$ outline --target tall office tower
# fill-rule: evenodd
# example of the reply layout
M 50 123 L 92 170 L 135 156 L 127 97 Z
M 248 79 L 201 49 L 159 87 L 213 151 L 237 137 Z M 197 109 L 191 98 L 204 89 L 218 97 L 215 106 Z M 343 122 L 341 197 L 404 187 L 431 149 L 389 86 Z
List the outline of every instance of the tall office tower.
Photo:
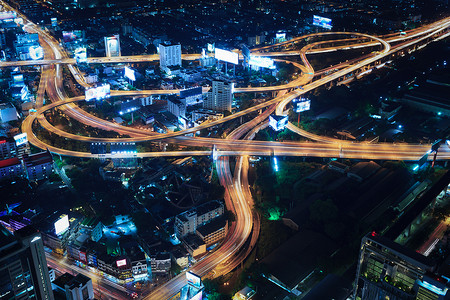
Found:
M 227 111 L 231 112 L 231 110 L 233 95 L 234 83 L 216 80 L 212 82 L 212 87 L 208 93 L 206 99 L 203 103 L 203 108 L 210 109 L 216 111 Z
M 42 241 L 40 233 L 30 226 L 19 229 L 12 234 L 2 226 L 0 226 L 0 299 L 20 299 L 53 300 L 54 298 L 45 255 Z
M 442 266 L 437 265 L 429 258 L 379 235 L 372 233 L 365 236 L 362 240 L 354 294 L 354 299 L 374 300 L 379 299 L 400 300 L 405 299 L 428 300 L 449 299 L 450 293 L 448 290 L 450 286 L 449 271 L 445 262 Z
M 176 66 L 181 66 L 181 44 L 161 43 L 160 45 L 159 43 L 160 64 L 160 68 L 163 69 L 167 67 Z

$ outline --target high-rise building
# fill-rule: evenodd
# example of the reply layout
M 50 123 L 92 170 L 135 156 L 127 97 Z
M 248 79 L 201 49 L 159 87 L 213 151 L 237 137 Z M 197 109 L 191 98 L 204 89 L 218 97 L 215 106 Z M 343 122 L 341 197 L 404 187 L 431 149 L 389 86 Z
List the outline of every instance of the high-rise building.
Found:
M 160 64 L 160 68 L 163 69 L 167 67 L 176 66 L 181 66 L 181 44 L 161 43 L 160 45 L 159 43 Z
M 3 299 L 25 299 L 48 300 L 53 300 L 54 298 L 45 255 L 42 241 L 40 233 L 33 228 L 28 226 L 15 231 L 14 236 L 2 226 L 0 226 L 0 297 Z
M 206 99 L 203 103 L 203 108 L 210 109 L 216 111 L 227 111 L 231 112 L 231 110 L 233 95 L 234 83 L 224 81 L 220 80 L 214 80 L 212 83 L 212 87 L 208 93 Z
M 440 273 L 442 269 L 437 266 L 431 259 L 377 234 L 374 232 L 365 236 L 362 240 L 354 295 L 354 299 L 375 300 L 381 299 L 398 300 L 405 299 L 430 300 L 447 299 L 450 295 L 448 292 L 449 285 L 448 270 L 445 275 Z

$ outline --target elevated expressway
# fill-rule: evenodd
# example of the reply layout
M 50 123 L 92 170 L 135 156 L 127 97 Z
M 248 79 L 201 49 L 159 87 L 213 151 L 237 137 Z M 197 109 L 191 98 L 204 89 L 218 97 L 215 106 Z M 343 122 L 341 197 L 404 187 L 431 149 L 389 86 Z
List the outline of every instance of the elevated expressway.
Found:
M 302 90 L 298 89 L 269 101 L 262 103 L 251 108 L 237 113 L 221 120 L 207 124 L 195 128 L 167 134 L 154 134 L 137 130 L 133 130 L 126 127 L 101 120 L 83 112 L 84 120 L 79 120 L 88 125 L 102 128 L 106 130 L 114 130 L 124 134 L 139 136 L 123 140 L 124 141 L 147 141 L 172 138 L 177 137 L 179 142 L 188 144 L 187 140 L 195 139 L 197 146 L 200 139 L 186 137 L 183 139 L 178 138 L 179 136 L 194 132 L 201 129 L 221 124 L 230 120 L 261 109 L 271 104 L 278 103 L 277 113 L 281 114 L 288 102 L 304 93 L 309 91 L 321 85 L 336 79 L 344 75 L 355 71 L 367 64 L 373 63 L 381 58 L 392 54 L 389 44 L 385 42 L 379 41 L 383 43 L 384 48 L 379 54 L 318 80 L 304 86 Z M 272 153 L 279 152 L 287 153 L 285 155 L 296 155 L 319 156 L 324 153 L 328 156 L 329 152 L 303 151 L 295 153 L 289 151 L 285 151 L 287 147 L 273 144 Z M 429 149 L 429 145 L 412 145 L 411 148 L 417 151 L 411 151 L 408 156 L 394 156 L 398 159 L 415 159 L 424 153 L 423 149 Z M 365 155 L 352 151 L 348 152 L 346 146 L 342 146 L 345 142 L 339 140 L 339 152 L 337 157 L 360 158 Z M 398 146 L 389 144 L 374 144 L 373 147 L 380 147 L 388 150 L 384 157 L 394 158 L 393 153 L 397 152 Z M 72 138 L 87 141 L 107 141 L 94 138 L 76 136 L 68 134 L 64 134 L 53 127 L 51 130 L 55 133 L 63 135 L 68 138 Z M 243 151 L 252 149 L 258 153 L 266 153 L 268 145 L 260 146 L 256 141 L 251 144 L 251 148 L 247 145 Z M 294 89 L 301 83 L 309 81 L 313 75 L 308 76 L 302 76 L 297 82 L 284 85 L 283 89 Z M 201 142 L 201 146 L 209 146 L 218 145 L 219 149 L 227 149 L 226 145 L 222 148 L 222 143 L 218 140 L 208 139 Z M 242 89 L 242 92 L 247 91 L 251 92 L 261 90 L 273 90 L 280 89 L 280 87 L 265 87 L 261 88 L 250 88 Z M 62 101 L 45 107 L 49 109 L 56 106 L 74 101 L 83 100 L 83 97 L 77 97 L 64 102 Z M 329 138 L 318 137 L 313 135 L 308 135 L 312 139 L 324 142 L 337 142 L 334 139 L 330 141 Z M 168 91 L 134 91 L 133 95 L 140 94 L 165 93 Z M 89 153 L 75 153 L 66 151 L 65 155 L 73 155 L 85 157 L 89 157 Z M 23 128 L 25 132 L 31 133 L 31 122 L 25 122 Z M 43 145 L 41 142 L 39 147 L 48 148 L 53 151 L 63 154 L 59 149 Z M 302 58 L 307 67 L 302 67 L 312 72 L 312 68 L 307 61 L 306 56 Z M 123 95 L 130 94 L 129 92 L 112 92 L 112 95 Z M 146 154 L 142 152 L 142 157 L 151 157 L 157 155 L 154 153 Z M 419 39 L 425 39 L 434 34 L 432 32 L 428 35 L 423 36 Z M 37 113 L 29 117 L 31 119 L 43 112 L 39 110 Z M 232 155 L 237 151 L 227 151 L 222 153 Z M 439 159 L 446 159 L 443 152 Z M 405 48 L 410 45 L 406 44 L 401 47 Z M 395 51 L 402 49 L 396 47 Z M 448 26 L 448 21 L 443 26 Z M 293 129 L 290 123 L 289 128 Z M 303 147 L 298 143 L 299 148 Z M 172 153 L 175 156 L 180 154 Z M 78 120 L 82 117 L 78 115 Z M 377 149 L 373 149 L 375 154 Z M 383 157 L 381 153 L 378 157 Z M 34 138 L 32 143 L 36 142 Z M 170 155 L 166 153 L 164 155 Z
M 218 121 L 209 123 L 196 128 L 163 135 L 140 131 L 101 120 L 79 109 L 73 102 L 80 101 L 85 97 L 67 98 L 63 92 L 62 85 L 61 71 L 57 62 L 54 72 L 41 77 L 48 83 L 42 85 L 54 102 L 42 108 L 38 108 L 37 112 L 26 118 L 22 125 L 22 130 L 28 133 L 30 142 L 36 146 L 63 155 L 82 157 L 101 157 L 84 152 L 71 151 L 50 146 L 37 139 L 32 130 L 33 121 L 38 118 L 42 125 L 51 131 L 64 137 L 88 142 L 97 141 L 151 141 L 164 140 L 189 145 L 194 144 L 201 147 L 218 147 L 220 157 L 246 155 L 267 155 L 337 157 L 372 159 L 412 160 L 417 159 L 430 149 L 430 145 L 384 144 L 344 143 L 326 140 L 318 143 L 305 142 L 301 143 L 289 142 L 284 143 L 256 141 L 200 138 L 182 136 L 204 128 L 215 126 L 250 113 L 259 111 L 265 107 L 277 105 L 277 112 L 283 112 L 288 102 L 311 90 L 386 57 L 393 53 L 388 43 L 378 38 L 374 38 L 377 44 L 382 44 L 384 49 L 378 54 L 347 67 L 330 75 L 305 85 L 301 91 L 297 87 L 312 81 L 314 71 L 307 60 L 305 51 L 300 54 L 305 67 L 300 65 L 304 74 L 298 82 L 288 84 L 281 87 L 247 88 L 238 92 L 276 91 L 286 89 L 290 92 Z M 233 263 L 232 257 L 239 249 L 243 241 L 247 239 L 249 233 L 248 220 L 249 212 L 243 200 L 248 199 L 248 193 L 242 190 L 243 186 L 240 178 L 241 170 L 246 168 L 243 161 L 239 160 L 239 168 L 235 175 L 235 185 L 224 168 L 223 178 L 227 178 L 227 185 L 234 190 L 229 194 L 233 194 L 238 210 L 237 221 L 241 222 L 227 239 L 221 247 L 194 266 L 192 270 L 202 276 L 209 274 L 221 263 Z M 45 120 L 43 113 L 47 110 L 60 107 L 72 117 L 88 125 L 115 131 L 132 136 L 128 139 L 102 139 L 75 135 L 58 130 Z M 185 279 L 182 274 L 163 286 L 147 297 L 149 299 L 167 299 L 185 284 Z M 138 153 L 137 157 L 183 156 L 189 155 L 211 155 L 211 151 L 176 151 L 172 152 L 156 152 Z M 415 33 L 419 37 L 432 36 L 433 32 L 428 25 L 420 32 Z M 170 92 L 164 91 L 136 91 L 134 95 L 145 95 Z M 447 19 L 435 25 L 434 29 L 438 31 L 449 26 Z M 449 152 L 441 152 L 438 159 L 450 159 Z M 77 80 L 82 81 L 75 68 L 69 67 Z M 55 55 L 56 59 L 66 60 L 58 49 L 52 49 L 60 55 Z M 112 95 L 132 95 L 128 92 L 112 91 Z M 219 273 L 226 272 L 226 268 L 218 267 Z M 413 40 L 410 45 L 405 43 L 405 49 L 417 41 Z M 372 36 L 360 35 L 366 39 L 372 39 Z M 115 157 L 112 155 L 100 155 L 104 157 Z M 267 110 L 263 114 L 271 112 Z

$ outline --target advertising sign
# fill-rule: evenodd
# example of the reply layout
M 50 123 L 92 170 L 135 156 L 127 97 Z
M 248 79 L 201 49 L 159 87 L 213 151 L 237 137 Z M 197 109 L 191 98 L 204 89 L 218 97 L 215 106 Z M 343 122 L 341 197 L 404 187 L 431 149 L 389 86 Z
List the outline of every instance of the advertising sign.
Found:
M 215 50 L 215 44 L 212 44 L 208 43 L 207 46 L 207 50 L 210 52 L 214 52 Z
M 49 19 L 51 20 L 51 24 L 54 28 L 55 27 L 58 25 L 57 20 L 57 18 L 53 18 Z
M 87 62 L 87 52 L 86 47 L 78 47 L 80 48 L 76 48 L 74 52 L 74 58 L 75 58 L 77 62 Z
M 22 134 L 15 135 L 14 138 L 16 145 L 16 146 L 20 146 L 26 144 L 28 142 L 27 137 L 27 133 L 20 133 Z
M 63 31 L 62 33 L 63 37 L 63 41 L 66 43 L 75 41 L 83 38 L 83 31 L 79 30 L 76 30 L 72 31 Z
M 116 263 L 117 267 L 126 266 L 127 264 L 127 263 L 126 259 L 124 259 L 116 261 Z
M 202 300 L 202 291 L 199 291 L 197 294 L 190 298 L 190 300 Z
M 127 67 L 125 67 L 125 69 L 124 76 L 131 80 L 131 81 L 135 81 L 136 80 L 135 75 L 135 71 Z
M 217 48 L 215 48 L 215 58 L 219 60 L 231 63 L 237 65 L 239 61 L 239 57 L 238 53 L 236 53 L 229 51 Z
M 110 96 L 110 86 L 109 84 L 105 84 L 105 85 L 98 86 L 93 88 L 89 88 L 85 90 L 85 100 L 88 101 L 93 100 L 91 99 L 100 100 L 106 98 Z
M 34 45 L 29 47 L 29 54 L 31 58 L 31 59 L 35 60 L 42 59 L 44 56 L 44 52 L 42 47 L 40 46 Z
M 186 272 L 186 277 L 188 284 L 189 284 L 195 287 L 200 287 L 201 285 L 201 278 L 193 273 L 191 272 Z
M 270 58 L 266 57 L 256 56 L 250 56 L 249 65 L 256 66 L 264 68 L 273 69 L 275 69 L 274 60 Z
M 59 235 L 64 232 L 69 228 L 69 222 L 68 215 L 64 214 L 62 215 L 61 215 L 59 220 L 54 223 L 55 231 L 56 234 Z
M 310 110 L 310 107 L 311 101 L 308 99 L 303 98 L 296 101 L 296 107 L 295 112 L 299 113 L 305 111 Z
M 273 128 L 277 132 L 285 129 L 285 128 L 288 123 L 288 116 L 280 116 L 273 115 L 269 116 L 269 126 Z
M 285 40 L 286 38 L 286 33 L 276 33 L 276 39 L 279 40 Z
M 12 76 L 13 82 L 16 83 L 22 83 L 24 81 L 23 74 L 15 74 L 13 75 Z
M 332 20 L 330 19 L 315 15 L 313 17 L 313 25 L 314 25 L 327 29 L 332 29 L 332 25 L 331 24 Z

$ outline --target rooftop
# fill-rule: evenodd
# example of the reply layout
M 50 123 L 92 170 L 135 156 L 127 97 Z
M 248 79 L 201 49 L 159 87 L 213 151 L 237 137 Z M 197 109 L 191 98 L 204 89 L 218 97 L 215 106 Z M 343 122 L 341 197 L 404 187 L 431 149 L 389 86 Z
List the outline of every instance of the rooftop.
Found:
M 197 228 L 197 231 L 203 236 L 205 236 L 215 232 L 219 230 L 227 225 L 227 220 L 224 215 L 221 216 L 204 225 Z
M 28 168 L 36 166 L 47 163 L 52 163 L 52 157 L 50 153 L 46 151 L 40 153 L 29 155 L 25 155 L 23 159 L 26 166 Z
M 14 157 L 15 158 L 11 158 L 3 160 L 0 161 L 0 168 L 3 168 L 11 166 L 18 165 L 20 164 L 20 160 L 18 158 Z

